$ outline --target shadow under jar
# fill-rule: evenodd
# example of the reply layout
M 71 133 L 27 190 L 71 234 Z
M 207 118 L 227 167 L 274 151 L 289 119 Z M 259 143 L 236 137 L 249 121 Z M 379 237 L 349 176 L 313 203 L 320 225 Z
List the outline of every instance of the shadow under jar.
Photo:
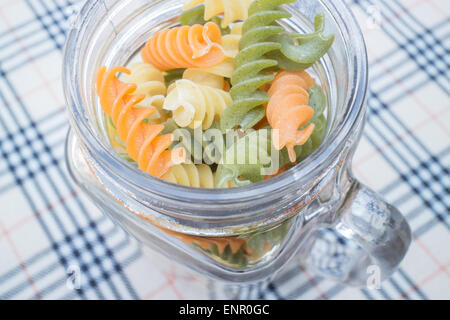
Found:
M 369 268 L 376 267 L 382 280 L 388 277 L 395 269 L 405 254 L 410 243 L 410 229 L 403 217 L 396 209 L 383 201 L 378 195 L 355 180 L 351 171 L 351 159 L 363 128 L 368 73 L 365 46 L 359 27 L 344 1 L 303 0 L 285 7 L 293 16 L 282 24 L 288 29 L 298 32 L 310 32 L 314 29 L 311 23 L 317 13 L 324 13 L 326 20 L 326 32 L 335 34 L 335 41 L 329 53 L 313 67 L 313 73 L 325 90 L 328 102 L 328 128 L 324 143 L 311 155 L 295 167 L 280 175 L 262 182 L 243 187 L 217 190 L 189 188 L 162 181 L 141 171 L 115 153 L 109 142 L 105 128 L 105 118 L 97 99 L 94 83 L 95 73 L 100 66 L 125 65 L 155 32 L 176 25 L 182 10 L 182 0 L 144 1 L 105 0 L 101 1 L 87 1 L 78 14 L 68 35 L 64 59 L 64 90 L 72 128 L 68 136 L 66 148 L 66 159 L 71 176 L 103 212 L 143 243 L 204 275 L 231 283 L 251 283 L 271 279 L 289 260 L 296 259 L 312 272 L 351 285 L 366 285 Z

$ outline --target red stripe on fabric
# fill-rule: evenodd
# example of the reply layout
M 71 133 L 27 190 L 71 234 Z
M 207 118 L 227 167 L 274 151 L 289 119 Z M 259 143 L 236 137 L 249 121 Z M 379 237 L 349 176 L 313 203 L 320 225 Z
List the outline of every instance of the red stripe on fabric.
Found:
M 404 299 L 405 299 L 415 292 L 417 291 L 427 283 L 442 273 L 442 269 L 440 268 L 439 268 L 433 272 L 422 280 L 416 284 L 415 284 L 408 290 L 401 294 L 399 298 Z
M 298 265 L 299 269 L 305 274 L 309 282 L 315 289 L 322 299 L 327 300 L 329 299 L 325 293 L 321 290 L 319 286 L 315 280 L 305 268 L 301 265 Z
M 36 211 L 32 214 L 20 220 L 9 228 L 8 227 L 7 233 L 11 233 L 17 229 L 23 226 L 37 218 L 41 217 L 44 214 L 50 211 L 59 205 L 63 203 L 72 198 L 76 197 L 78 194 L 78 192 L 74 190 L 73 191 L 66 195 L 59 198 L 54 202 L 46 205 L 42 210 L 38 210 Z
M 419 247 L 421 247 L 426 254 L 439 268 L 441 270 L 449 277 L 450 277 L 450 275 L 446 267 L 443 265 L 441 263 L 434 255 L 428 247 L 413 233 L 412 237 Z
M 7 230 L 1 222 L 0 223 L 0 229 L 1 229 L 4 236 L 8 242 L 12 250 L 18 261 L 20 266 L 25 274 L 26 278 L 35 294 L 36 298 L 39 300 L 43 299 L 42 298 L 41 294 L 37 288 L 24 262 L 20 254 L 18 249 L 12 240 Z
M 58 97 L 51 87 L 49 80 L 47 80 L 37 65 L 34 59 L 15 32 L 13 26 L 9 22 L 6 16 L 2 11 L 2 9 L 0 6 L 0 17 L 10 31 L 14 38 L 17 42 L 18 46 L 22 49 L 25 55 L 28 59 L 30 64 L 36 72 L 42 82 L 44 88 L 46 88 L 48 92 L 52 97 L 56 103 L 57 106 L 63 104 L 63 101 L 59 101 Z
M 383 152 L 397 143 L 405 139 L 405 138 L 413 135 L 415 130 L 418 130 L 422 128 L 436 120 L 440 116 L 442 116 L 449 112 L 450 112 L 450 104 L 442 111 L 438 113 L 432 115 L 418 124 L 410 128 L 402 134 L 398 135 L 392 140 L 378 148 L 361 158 L 354 162 L 353 167 L 357 168 L 369 160 L 375 155 Z
M 426 3 L 430 4 L 430 5 L 435 11 L 437 13 L 441 15 L 442 15 L 443 18 L 447 19 L 448 17 L 449 16 L 445 13 L 446 11 L 445 9 L 440 7 L 434 0 L 427 0 Z

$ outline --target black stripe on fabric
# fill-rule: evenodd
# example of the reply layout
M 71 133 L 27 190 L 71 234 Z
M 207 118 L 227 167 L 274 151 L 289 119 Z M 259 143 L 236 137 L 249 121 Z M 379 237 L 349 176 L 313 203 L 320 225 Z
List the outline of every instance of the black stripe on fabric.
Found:
M 267 292 L 268 291 L 272 294 L 274 295 L 277 300 L 282 300 L 284 299 L 279 293 L 277 288 L 271 283 L 270 283 L 267 288 Z

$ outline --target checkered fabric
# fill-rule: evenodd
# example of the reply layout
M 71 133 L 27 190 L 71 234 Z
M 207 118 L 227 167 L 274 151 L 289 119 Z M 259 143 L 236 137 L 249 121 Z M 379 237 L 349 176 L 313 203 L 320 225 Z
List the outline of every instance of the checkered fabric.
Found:
M 293 265 L 278 279 L 266 288 L 237 289 L 221 287 L 155 253 L 142 254 L 143 248 L 99 212 L 70 181 L 63 159 L 64 141 L 68 128 L 61 88 L 61 51 L 70 21 L 79 4 L 66 0 L 0 0 L 0 299 L 188 299 L 235 298 L 284 299 L 450 299 L 450 210 L 450 101 L 449 97 L 450 53 L 450 1 L 428 0 L 348 0 L 362 28 L 368 45 L 371 84 L 368 121 L 354 163 L 354 172 L 361 181 L 379 192 L 404 213 L 413 230 L 413 243 L 398 271 L 378 289 L 352 289 L 311 275 L 300 266 Z

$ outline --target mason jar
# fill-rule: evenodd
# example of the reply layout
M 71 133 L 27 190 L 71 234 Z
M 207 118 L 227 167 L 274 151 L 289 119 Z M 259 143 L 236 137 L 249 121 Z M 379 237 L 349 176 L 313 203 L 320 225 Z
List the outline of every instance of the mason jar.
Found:
M 350 285 L 366 285 L 369 268 L 376 268 L 381 279 L 389 277 L 405 255 L 411 240 L 410 228 L 398 210 L 387 203 L 376 193 L 360 183 L 354 176 L 351 169 L 352 157 L 364 126 L 368 77 L 368 69 L 365 45 L 358 24 L 343 0 L 302 0 L 284 7 L 293 17 L 283 22 L 285 28 L 298 32 L 311 32 L 314 28 L 311 22 L 318 13 L 324 13 L 326 21 L 326 33 L 335 34 L 335 42 L 327 55 L 314 65 L 313 72 L 326 94 L 328 127 L 324 143 L 308 157 L 290 170 L 268 180 L 246 186 L 220 190 L 193 188 L 172 184 L 149 175 L 135 167 L 112 150 L 105 128 L 105 118 L 96 95 L 94 81 L 96 70 L 101 66 L 126 65 L 152 35 L 159 30 L 177 25 L 182 9 L 182 1 L 172 0 L 88 0 L 80 10 L 69 31 L 64 56 L 63 85 L 71 126 L 66 145 L 66 161 L 73 180 L 105 214 L 144 244 L 203 275 L 230 283 L 245 284 L 271 280 L 290 260 L 300 261 L 310 272 Z

